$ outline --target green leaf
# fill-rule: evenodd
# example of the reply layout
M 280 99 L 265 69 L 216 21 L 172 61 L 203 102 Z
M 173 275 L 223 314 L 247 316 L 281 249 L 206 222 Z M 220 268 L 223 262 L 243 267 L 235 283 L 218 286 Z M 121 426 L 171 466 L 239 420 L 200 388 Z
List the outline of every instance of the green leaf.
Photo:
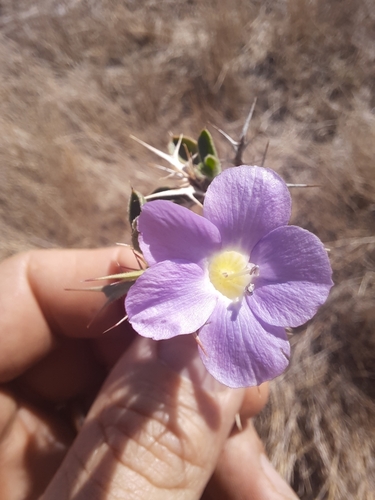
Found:
M 214 143 L 211 135 L 207 129 L 203 129 L 200 134 L 199 138 L 198 139 L 198 150 L 201 161 L 205 160 L 206 156 L 211 155 L 217 158 L 219 158 L 218 157 Z
M 221 170 L 221 166 L 220 162 L 218 158 L 212 155 L 207 155 L 202 163 L 200 163 L 199 168 L 200 172 L 204 175 L 209 179 L 211 180 L 219 174 L 220 174 Z

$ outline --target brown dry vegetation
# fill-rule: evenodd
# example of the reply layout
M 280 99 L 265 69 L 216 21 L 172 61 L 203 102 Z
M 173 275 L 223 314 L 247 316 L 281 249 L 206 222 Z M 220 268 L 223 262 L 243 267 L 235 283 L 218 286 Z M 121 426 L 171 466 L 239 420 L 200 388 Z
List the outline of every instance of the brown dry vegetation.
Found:
M 330 249 L 336 287 L 315 320 L 292 336 L 294 351 L 290 371 L 273 383 L 270 405 L 256 422 L 271 458 L 302 499 L 375 499 L 375 308 L 375 5 L 369 0 L 213 0 L 202 2 L 191 0 L 96 0 L 89 2 L 73 0 L 0 1 L 0 257 L 32 247 L 93 247 L 127 240 L 126 206 L 131 184 L 145 193 L 157 182 L 158 176 L 148 165 L 154 158 L 128 137 L 131 133 L 164 150 L 168 131 L 196 136 L 202 127 L 212 122 L 236 136 L 255 96 L 258 100 L 250 132 L 251 142 L 243 159 L 248 163 L 260 162 L 266 143 L 270 141 L 266 164 L 276 170 L 289 182 L 320 184 L 320 188 L 293 190 L 294 206 L 293 222 L 315 232 Z M 213 130 L 222 157 L 230 164 L 232 150 Z

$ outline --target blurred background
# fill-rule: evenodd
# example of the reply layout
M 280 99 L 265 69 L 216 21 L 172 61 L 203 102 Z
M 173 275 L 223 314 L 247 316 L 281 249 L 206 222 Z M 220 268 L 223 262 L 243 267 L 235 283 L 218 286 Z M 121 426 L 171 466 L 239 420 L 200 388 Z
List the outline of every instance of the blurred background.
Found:
M 254 98 L 258 100 L 248 134 L 250 143 L 242 159 L 249 164 L 259 164 L 269 141 L 265 165 L 276 170 L 287 182 L 316 184 L 320 187 L 293 190 L 293 222 L 317 234 L 329 249 L 336 284 L 329 299 L 313 321 L 293 333 L 291 340 L 294 351 L 290 370 L 272 384 L 271 401 L 256 423 L 273 463 L 302 499 L 375 499 L 375 163 L 375 4 L 370 0 L 34 0 L 0 0 L 0 259 L 29 248 L 96 247 L 131 241 L 126 208 L 131 186 L 146 194 L 164 182 L 150 164 L 158 159 L 128 136 L 133 135 L 165 151 L 170 133 L 196 136 L 207 125 L 214 138 L 224 165 L 230 165 L 234 155 L 229 144 L 216 131 L 213 124 L 237 139 Z

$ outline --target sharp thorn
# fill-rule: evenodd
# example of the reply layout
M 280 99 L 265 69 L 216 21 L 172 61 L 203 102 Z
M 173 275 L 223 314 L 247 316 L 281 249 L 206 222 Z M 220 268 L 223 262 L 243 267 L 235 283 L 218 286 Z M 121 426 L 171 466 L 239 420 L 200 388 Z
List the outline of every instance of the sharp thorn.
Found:
M 238 146 L 239 146 L 239 142 L 237 141 L 236 141 L 221 129 L 217 127 L 214 125 L 212 125 L 222 136 L 228 140 L 228 141 L 232 146 L 234 150 L 235 151 L 236 151 Z
M 305 184 L 291 184 L 287 183 L 287 187 L 290 188 L 307 188 L 318 187 L 322 187 L 319 185 L 315 184 L 311 185 Z
M 270 141 L 268 140 L 264 151 L 261 163 L 261 167 L 265 167 L 264 166 L 265 161 L 269 146 Z
M 194 336 L 195 340 L 205 355 L 207 357 L 208 357 L 207 353 L 197 333 L 195 333 Z
M 255 98 L 252 105 L 250 110 L 243 127 L 241 135 L 240 142 L 246 138 L 249 126 L 254 112 L 257 100 L 256 96 Z
M 114 325 L 113 325 L 104 331 L 103 334 L 104 334 L 112 330 L 121 324 L 128 319 L 128 315 L 127 315 L 120 320 Z

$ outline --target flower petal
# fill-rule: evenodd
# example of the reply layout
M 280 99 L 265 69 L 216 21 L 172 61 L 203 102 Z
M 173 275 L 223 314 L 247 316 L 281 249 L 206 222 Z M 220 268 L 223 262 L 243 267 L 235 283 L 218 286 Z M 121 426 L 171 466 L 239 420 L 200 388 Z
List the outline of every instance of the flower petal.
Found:
M 255 282 L 255 289 L 252 295 L 246 298 L 251 309 L 261 319 L 269 324 L 277 326 L 299 326 L 311 318 L 325 301 L 333 284 L 331 278 L 332 272 L 327 253 L 321 241 L 313 234 L 299 227 L 293 226 L 286 226 L 274 230 L 262 239 L 253 250 L 250 261 L 259 266 L 259 276 Z
M 157 264 L 146 270 L 130 289 L 125 300 L 125 306 L 130 322 L 136 331 L 143 336 L 158 340 L 170 338 L 179 335 L 192 333 L 198 330 L 208 319 L 215 307 L 218 294 L 209 280 L 205 272 L 197 264 L 180 261 L 173 262 L 166 261 Z
M 199 339 L 205 351 L 200 349 L 201 358 L 207 369 L 217 380 L 230 387 L 246 387 L 258 385 L 265 381 L 270 380 L 281 374 L 287 366 L 290 353 L 290 347 L 284 329 L 267 325 L 255 318 L 245 301 L 240 304 L 232 303 L 228 305 L 227 301 L 219 300 L 215 309 L 208 321 L 200 330 Z
M 284 181 L 273 171 L 262 167 L 252 166 L 241 166 L 227 169 L 214 179 L 207 191 L 204 204 L 204 216 L 218 227 L 222 237 L 223 247 L 229 246 L 235 249 L 239 248 L 250 253 L 255 244 L 264 236 L 277 227 L 288 224 L 291 213 L 291 199 L 289 191 Z
M 140 241 L 140 246 L 148 264 L 151 265 L 157 262 L 166 260 L 181 259 L 197 263 L 220 247 L 221 238 L 218 229 L 208 220 L 181 206 L 169 201 L 159 200 L 145 203 L 138 219 L 138 229 L 141 234 Z

